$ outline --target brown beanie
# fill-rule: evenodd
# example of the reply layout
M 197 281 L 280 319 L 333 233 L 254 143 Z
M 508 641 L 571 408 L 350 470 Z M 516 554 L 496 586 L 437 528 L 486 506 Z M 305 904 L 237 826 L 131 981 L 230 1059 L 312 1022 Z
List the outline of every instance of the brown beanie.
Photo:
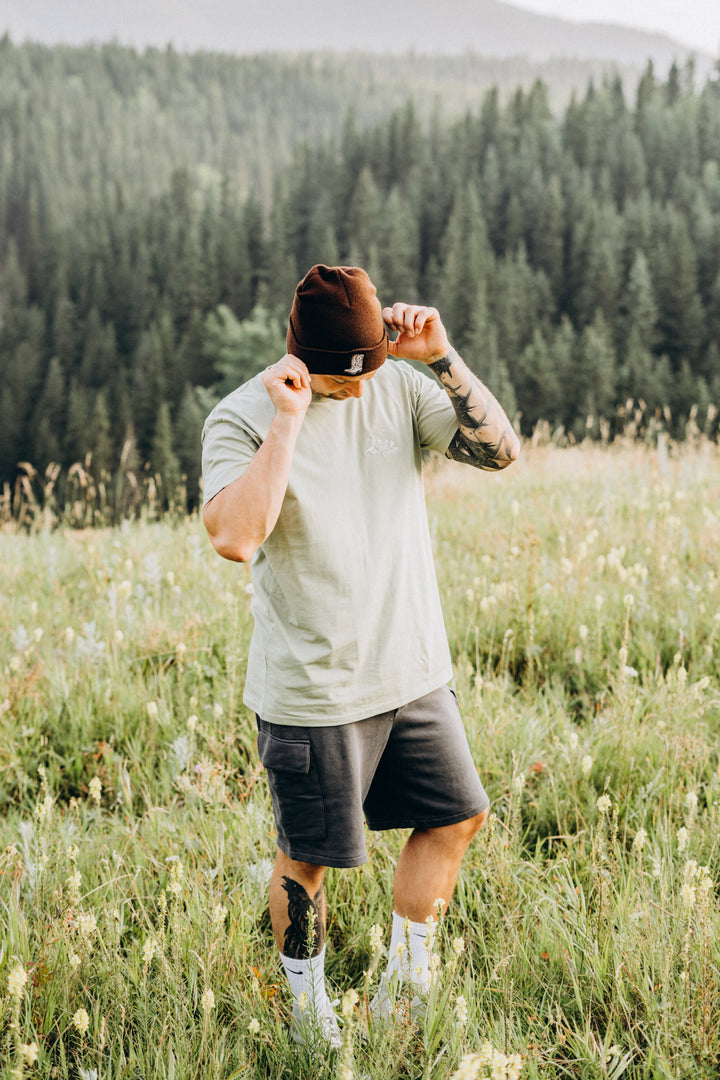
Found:
M 355 376 L 374 370 L 383 364 L 387 356 L 387 333 L 375 288 L 365 271 L 356 267 L 330 267 L 320 264 L 310 270 L 297 287 L 290 316 L 287 337 L 287 350 L 306 364 L 311 374 Z

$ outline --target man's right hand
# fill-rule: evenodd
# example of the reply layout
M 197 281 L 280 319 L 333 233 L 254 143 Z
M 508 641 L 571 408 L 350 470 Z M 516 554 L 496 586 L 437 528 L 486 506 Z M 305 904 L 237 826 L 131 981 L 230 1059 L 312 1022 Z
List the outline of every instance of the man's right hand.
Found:
M 262 375 L 262 381 L 275 407 L 277 413 L 304 417 L 312 397 L 309 372 L 304 362 L 291 354 L 286 354 L 281 360 L 267 369 Z

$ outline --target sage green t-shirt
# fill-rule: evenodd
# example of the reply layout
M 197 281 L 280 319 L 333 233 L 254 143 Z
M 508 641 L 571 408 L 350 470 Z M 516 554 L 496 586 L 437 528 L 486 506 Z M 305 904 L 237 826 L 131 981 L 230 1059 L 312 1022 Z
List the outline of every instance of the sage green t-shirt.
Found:
M 266 721 L 290 725 L 333 725 L 346 723 L 395 709 L 441 686 L 453 676 L 433 562 L 422 480 L 422 449 L 445 452 L 457 429 L 456 415 L 446 394 L 436 382 L 403 362 L 388 360 L 363 387 L 363 397 L 335 400 L 313 396 L 297 441 L 288 487 L 276 526 L 252 559 L 254 632 L 249 653 L 244 703 Z M 276 411 L 258 374 L 219 403 L 207 419 L 203 432 L 203 477 L 206 502 L 242 474 L 266 436 Z

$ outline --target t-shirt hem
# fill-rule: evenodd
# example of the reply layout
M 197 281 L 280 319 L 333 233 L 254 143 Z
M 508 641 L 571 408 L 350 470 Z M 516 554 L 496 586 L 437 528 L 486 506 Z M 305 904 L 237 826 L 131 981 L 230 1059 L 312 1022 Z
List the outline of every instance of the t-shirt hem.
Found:
M 272 723 L 288 726 L 307 727 L 311 726 L 330 727 L 352 723 L 398 709 L 436 690 L 450 682 L 455 677 L 451 666 L 435 674 L 424 682 L 413 684 L 412 689 L 407 688 L 404 692 L 365 703 L 350 710 L 346 709 L 326 713 L 315 713 L 314 717 L 294 715 L 263 709 L 262 701 L 245 692 L 243 699 L 244 704 L 263 720 Z

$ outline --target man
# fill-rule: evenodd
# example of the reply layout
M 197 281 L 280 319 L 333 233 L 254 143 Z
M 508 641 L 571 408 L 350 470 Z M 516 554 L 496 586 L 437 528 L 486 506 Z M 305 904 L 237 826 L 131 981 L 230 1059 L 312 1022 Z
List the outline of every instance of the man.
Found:
M 392 974 L 401 968 L 419 994 L 428 986 L 427 917 L 437 915 L 436 901 L 452 895 L 463 854 L 487 815 L 488 799 L 473 764 L 454 696 L 447 686 L 452 670 L 434 571 L 422 482 L 422 452 L 428 448 L 482 469 L 502 469 L 519 455 L 519 441 L 499 403 L 452 349 L 436 309 L 400 303 L 382 310 L 369 276 L 360 268 L 317 265 L 298 284 L 290 316 L 286 356 L 221 401 L 208 418 L 203 433 L 204 521 L 215 549 L 226 559 L 252 561 L 254 629 L 243 701 L 257 714 L 259 752 L 269 780 L 277 829 L 278 853 L 270 888 L 270 918 L 293 994 L 293 1035 L 300 1042 L 319 1030 L 332 1046 L 340 1044 L 337 1022 L 326 993 L 324 974 L 326 912 L 323 888 L 325 867 L 353 867 L 366 861 L 363 813 L 371 830 L 412 829 L 396 866 L 390 961 L 374 1005 L 378 1016 L 392 1013 Z M 423 362 L 436 374 L 441 385 L 402 361 L 385 363 L 387 356 Z M 386 326 L 398 335 L 389 342 Z

